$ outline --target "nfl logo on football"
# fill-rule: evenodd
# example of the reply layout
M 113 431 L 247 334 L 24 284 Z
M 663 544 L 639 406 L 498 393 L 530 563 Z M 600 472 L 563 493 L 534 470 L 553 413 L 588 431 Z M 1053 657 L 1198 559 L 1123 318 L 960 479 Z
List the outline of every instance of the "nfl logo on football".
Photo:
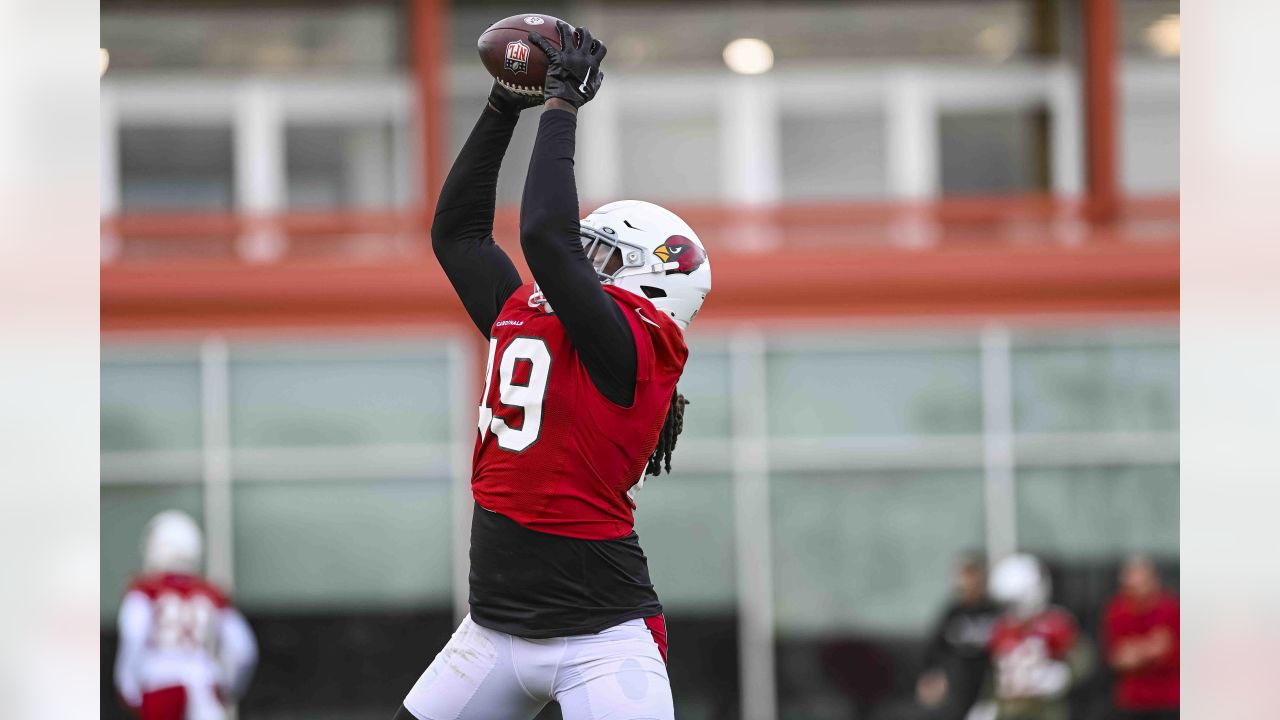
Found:
M 505 55 L 504 69 L 509 69 L 518 74 L 522 74 L 527 73 L 530 50 L 530 46 L 520 40 L 516 40 L 507 44 Z

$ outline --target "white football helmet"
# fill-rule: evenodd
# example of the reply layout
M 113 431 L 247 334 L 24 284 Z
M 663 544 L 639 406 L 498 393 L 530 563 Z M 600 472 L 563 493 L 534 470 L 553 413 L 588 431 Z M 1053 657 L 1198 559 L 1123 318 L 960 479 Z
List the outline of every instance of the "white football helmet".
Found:
M 602 283 L 614 285 L 649 299 L 657 309 L 668 314 L 683 331 L 697 314 L 711 288 L 711 266 L 704 247 L 690 226 L 672 212 L 652 203 L 634 200 L 625 200 L 605 204 L 580 221 L 584 250 L 596 269 Z
M 165 572 L 195 574 L 202 565 L 203 543 L 201 530 L 193 518 L 186 513 L 178 510 L 167 510 L 156 515 L 147 523 L 143 541 L 143 563 L 145 572 Z
M 1029 618 L 1043 611 L 1048 606 L 1051 590 L 1050 579 L 1040 562 L 1033 555 L 1018 553 L 1006 557 L 999 561 L 992 570 L 990 581 L 990 594 L 995 601 L 1006 606 L 1018 617 Z

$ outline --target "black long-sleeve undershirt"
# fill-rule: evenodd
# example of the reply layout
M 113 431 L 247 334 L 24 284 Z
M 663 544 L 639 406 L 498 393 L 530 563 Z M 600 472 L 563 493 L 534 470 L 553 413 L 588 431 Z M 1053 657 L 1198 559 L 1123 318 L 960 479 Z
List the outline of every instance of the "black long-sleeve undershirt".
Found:
M 543 113 L 525 184 L 521 210 L 521 244 L 527 261 L 540 289 L 563 324 L 596 387 L 610 400 L 627 407 L 633 402 L 637 370 L 635 339 L 630 326 L 617 302 L 603 290 L 596 272 L 584 252 L 580 236 L 579 211 L 574 170 L 576 115 L 564 110 L 548 110 Z
M 500 114 L 486 106 L 449 172 L 438 199 L 431 231 L 433 250 L 469 315 L 486 339 L 503 305 L 522 284 L 519 274 L 506 253 L 495 243 L 492 232 L 499 170 L 516 125 L 517 117 Z
M 604 290 L 581 245 L 574 163 L 576 116 L 565 110 L 547 110 L 542 115 L 525 185 L 521 211 L 521 243 L 525 258 L 542 292 L 564 326 L 596 388 L 612 402 L 629 407 L 634 397 L 637 368 L 635 338 L 621 308 Z M 433 250 L 476 326 L 487 337 L 504 303 L 522 283 L 510 259 L 493 240 L 492 227 L 498 171 L 515 127 L 515 119 L 486 108 L 460 153 L 442 188 L 432 229 Z

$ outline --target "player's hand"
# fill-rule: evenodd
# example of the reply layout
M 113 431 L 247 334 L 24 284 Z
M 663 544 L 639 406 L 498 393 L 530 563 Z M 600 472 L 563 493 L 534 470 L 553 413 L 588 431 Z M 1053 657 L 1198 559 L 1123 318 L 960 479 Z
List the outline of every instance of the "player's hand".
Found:
M 606 47 L 592 36 L 586 28 L 579 28 L 575 31 L 566 22 L 558 21 L 557 27 L 561 40 L 561 48 L 557 48 L 537 32 L 529 32 L 528 40 L 543 51 L 548 58 L 547 76 L 544 85 L 544 98 L 560 98 L 577 108 L 594 98 L 602 82 L 604 76 L 599 67 L 607 52 Z
M 922 675 L 917 682 L 916 693 L 918 702 L 925 707 L 934 707 L 939 705 L 945 700 L 948 693 L 948 682 L 945 673 L 939 670 L 933 670 Z
M 516 117 L 523 110 L 541 105 L 545 100 L 544 95 L 528 95 L 516 92 L 505 87 L 495 81 L 492 86 L 488 99 L 489 106 L 498 113 L 509 117 Z

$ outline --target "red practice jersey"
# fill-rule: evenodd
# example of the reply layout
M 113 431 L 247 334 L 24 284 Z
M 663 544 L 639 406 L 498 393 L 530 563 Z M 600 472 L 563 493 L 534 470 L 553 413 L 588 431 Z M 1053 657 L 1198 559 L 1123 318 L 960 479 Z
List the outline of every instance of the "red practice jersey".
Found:
M 630 407 L 619 406 L 602 395 L 594 384 L 558 317 L 544 305 L 529 303 L 536 287 L 527 283 L 507 300 L 492 328 L 473 464 L 472 486 L 475 502 L 532 530 L 580 539 L 605 540 L 623 537 L 633 530 L 633 507 L 626 493 L 640 478 L 656 444 L 688 353 L 680 328 L 647 299 L 613 286 L 603 286 L 623 310 L 636 340 L 637 372 L 634 399 Z
M 226 595 L 210 583 L 195 575 L 176 573 L 154 573 L 133 581 L 122 601 L 118 620 L 119 644 L 114 674 L 115 684 L 123 700 L 145 720 L 223 717 L 222 704 L 226 696 L 238 697 L 246 688 L 256 662 L 257 648 L 253 633 L 242 615 L 231 606 Z
M 193 575 L 169 573 L 161 573 L 140 577 L 131 584 L 128 591 L 142 594 L 151 602 L 153 613 L 151 632 L 146 644 L 153 650 L 203 651 L 212 653 L 216 651 L 220 624 L 220 611 L 230 606 L 227 596 L 215 586 L 202 578 Z
M 995 673 L 997 697 L 1004 699 L 1028 697 L 1038 694 L 1032 689 L 1042 665 L 1052 662 L 1064 662 L 1077 643 L 1078 627 L 1073 617 L 1066 611 L 1054 606 L 1028 619 L 1022 619 L 1009 615 L 1000 618 L 993 629 L 990 646 Z

